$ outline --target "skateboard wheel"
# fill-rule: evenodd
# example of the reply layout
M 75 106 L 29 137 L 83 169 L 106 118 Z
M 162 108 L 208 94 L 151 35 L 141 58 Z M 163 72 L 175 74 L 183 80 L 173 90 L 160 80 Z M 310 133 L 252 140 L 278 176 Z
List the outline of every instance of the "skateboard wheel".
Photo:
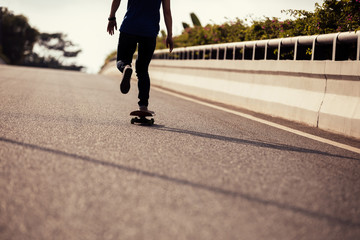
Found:
M 131 119 L 131 124 L 134 124 L 135 122 L 135 120 L 133 119 Z

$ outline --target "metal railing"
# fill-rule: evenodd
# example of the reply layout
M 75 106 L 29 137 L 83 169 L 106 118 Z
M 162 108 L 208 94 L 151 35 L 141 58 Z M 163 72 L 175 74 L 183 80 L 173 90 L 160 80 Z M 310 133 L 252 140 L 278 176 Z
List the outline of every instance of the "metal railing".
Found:
M 228 43 L 223 44 L 207 45 L 177 48 L 170 54 L 167 49 L 161 50 L 156 50 L 152 59 L 183 60 L 269 60 L 306 60 L 310 61 L 319 60 L 346 61 L 359 61 L 360 56 L 360 31 L 356 32 L 347 32 L 309 36 L 302 36 L 276 39 Z

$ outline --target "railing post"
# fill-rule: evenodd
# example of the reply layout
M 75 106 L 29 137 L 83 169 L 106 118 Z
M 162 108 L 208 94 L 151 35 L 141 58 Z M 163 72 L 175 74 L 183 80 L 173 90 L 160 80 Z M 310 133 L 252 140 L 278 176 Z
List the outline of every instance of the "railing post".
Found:
M 265 45 L 265 49 L 264 52 L 265 50 L 264 55 L 264 60 L 267 60 L 267 50 L 269 42 L 269 40 L 268 40 Z
M 245 59 L 256 60 L 257 56 L 257 47 L 264 48 L 264 55 L 263 59 L 267 60 L 269 56 L 269 48 L 273 48 L 277 47 L 278 52 L 274 59 L 281 60 L 282 47 L 293 47 L 294 55 L 293 60 L 295 61 L 299 59 L 297 54 L 300 54 L 300 46 L 304 45 L 307 49 L 311 45 L 311 61 L 315 61 L 318 48 L 318 45 L 324 44 L 328 46 L 332 44 L 331 60 L 336 62 L 338 53 L 337 48 L 337 44 L 356 44 L 356 61 L 360 61 L 360 31 L 355 32 L 348 32 L 328 34 L 308 36 L 275 39 L 264 41 L 265 40 L 241 42 L 233 44 L 225 44 L 211 45 L 209 51 L 209 56 L 206 55 L 207 50 L 202 47 L 196 46 L 188 48 L 187 47 L 175 49 L 172 55 L 166 52 L 157 50 L 154 54 L 154 59 L 158 59 L 181 60 L 186 58 L 190 60 L 211 58 L 219 60 L 220 56 L 221 55 L 223 59 L 230 59 L 230 49 L 233 55 L 232 60 L 237 60 L 237 55 L 242 53 L 242 57 L 238 60 L 245 60 Z M 249 51 L 252 46 L 252 55 L 250 58 L 250 51 L 247 55 L 247 49 L 246 45 L 248 45 Z M 220 54 L 221 48 L 224 52 L 224 56 Z M 351 53 L 352 59 L 354 55 L 353 52 Z M 202 53 L 202 57 L 199 56 Z M 198 50 L 200 48 L 203 50 Z
M 357 55 L 356 60 L 359 61 L 360 59 L 360 31 L 357 31 Z
M 255 59 L 255 57 L 256 53 L 255 55 L 256 51 L 256 42 L 254 42 L 253 49 L 252 58 L 253 62 Z
M 235 44 L 233 47 L 233 60 L 235 60 L 236 48 Z
M 280 56 L 281 50 L 281 45 L 282 39 L 279 39 L 278 48 L 278 53 L 277 60 L 280 60 L 280 58 L 281 54 Z
M 297 59 L 297 54 L 298 46 L 298 42 L 299 38 L 297 36 L 294 46 L 294 61 L 298 60 Z
M 245 60 L 245 56 L 246 44 L 245 45 L 244 43 L 243 48 L 242 60 Z
M 332 61 L 335 61 L 336 59 L 336 48 L 338 37 L 340 33 L 337 33 L 333 40 L 333 44 L 332 55 Z
M 317 37 L 316 35 L 313 40 L 312 47 L 312 52 L 311 61 L 314 61 L 315 55 L 315 49 Z

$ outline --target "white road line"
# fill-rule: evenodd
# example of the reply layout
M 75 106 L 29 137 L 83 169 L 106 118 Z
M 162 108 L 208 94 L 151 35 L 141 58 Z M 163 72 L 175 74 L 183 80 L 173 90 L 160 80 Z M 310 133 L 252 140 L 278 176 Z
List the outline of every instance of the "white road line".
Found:
M 199 104 L 229 113 L 249 119 L 254 121 L 274 127 L 289 132 L 320 142 L 328 144 L 337 147 L 350 151 L 360 154 L 360 149 L 355 147 L 340 143 L 324 138 L 307 133 L 288 127 L 275 123 L 262 119 L 247 114 L 232 110 L 209 103 L 198 100 L 179 94 L 156 87 L 157 86 L 151 86 L 157 91 L 161 92 L 180 98 Z

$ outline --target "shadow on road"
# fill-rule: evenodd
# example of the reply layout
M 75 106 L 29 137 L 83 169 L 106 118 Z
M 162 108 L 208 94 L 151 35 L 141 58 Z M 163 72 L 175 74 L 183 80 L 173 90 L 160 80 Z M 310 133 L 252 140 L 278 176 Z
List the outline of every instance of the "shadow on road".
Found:
M 18 146 L 32 149 L 58 155 L 64 157 L 71 158 L 75 160 L 80 160 L 87 163 L 96 164 L 117 169 L 119 170 L 141 175 L 147 177 L 154 178 L 197 189 L 205 190 L 214 193 L 236 198 L 240 198 L 251 202 L 274 207 L 280 209 L 297 213 L 314 218 L 327 221 L 330 223 L 343 225 L 349 227 L 356 228 L 360 227 L 360 223 L 354 222 L 351 220 L 339 218 L 326 214 L 279 202 L 278 201 L 262 199 L 242 192 L 228 190 L 218 187 L 189 181 L 185 179 L 182 179 L 135 168 L 123 165 L 104 161 L 89 157 L 63 151 L 21 142 L 1 137 L 0 138 L 0 142 L 1 142 Z M 179 131 L 175 129 L 166 128 L 162 127 L 164 131 Z M 254 144 L 253 142 L 246 140 L 242 140 L 246 143 Z M 210 135 L 214 138 L 222 138 L 224 137 Z M 273 146 L 265 143 L 265 147 L 273 147 Z M 192 134 L 203 135 L 195 132 L 191 132 Z M 241 140 L 232 139 L 237 142 Z M 262 144 L 255 142 L 255 144 L 260 144 L 262 147 Z M 205 134 L 206 137 L 209 134 Z
M 272 143 L 268 143 L 263 141 L 242 139 L 211 134 L 181 129 L 166 127 L 162 125 L 154 125 L 153 128 L 160 131 L 172 132 L 182 134 L 187 134 L 199 137 L 218 140 L 228 142 L 258 147 L 279 150 L 284 151 L 304 153 L 312 154 L 316 154 L 324 156 L 340 158 L 344 159 L 355 160 L 359 161 L 360 158 L 357 158 L 339 155 L 340 154 L 334 154 L 322 151 L 312 149 L 304 148 L 283 144 Z

